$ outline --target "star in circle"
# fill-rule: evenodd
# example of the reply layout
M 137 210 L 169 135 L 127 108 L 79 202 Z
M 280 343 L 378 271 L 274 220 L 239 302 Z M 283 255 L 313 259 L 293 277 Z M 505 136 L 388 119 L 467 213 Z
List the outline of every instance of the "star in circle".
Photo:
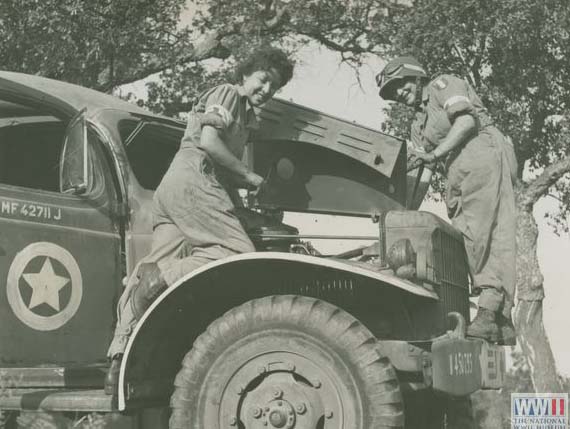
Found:
M 44 303 L 48 305 L 59 313 L 60 307 L 59 291 L 69 283 L 70 279 L 62 276 L 58 276 L 55 272 L 49 257 L 46 257 L 40 272 L 36 273 L 24 273 L 23 278 L 32 289 L 33 291 L 28 307 L 30 310 Z
M 30 244 L 16 254 L 10 266 L 7 279 L 7 295 L 8 301 L 15 315 L 25 324 L 33 329 L 41 331 L 50 331 L 58 329 L 67 324 L 77 312 L 81 304 L 83 292 L 82 275 L 78 264 L 73 255 L 66 249 L 54 243 L 46 242 L 36 242 Z

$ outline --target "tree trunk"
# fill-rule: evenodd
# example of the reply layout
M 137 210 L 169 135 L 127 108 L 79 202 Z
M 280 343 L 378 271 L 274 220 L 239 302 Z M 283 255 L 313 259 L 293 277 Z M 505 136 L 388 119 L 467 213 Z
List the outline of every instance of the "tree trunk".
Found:
M 550 344 L 543 325 L 543 300 L 544 296 L 543 277 L 538 263 L 537 248 L 538 228 L 534 218 L 532 209 L 535 201 L 529 201 L 529 195 L 525 194 L 528 189 L 519 183 L 516 190 L 517 204 L 517 303 L 514 315 L 514 322 L 517 329 L 518 337 L 522 350 L 528 362 L 531 373 L 531 378 L 536 392 L 562 392 L 562 386 L 556 370 L 556 366 Z

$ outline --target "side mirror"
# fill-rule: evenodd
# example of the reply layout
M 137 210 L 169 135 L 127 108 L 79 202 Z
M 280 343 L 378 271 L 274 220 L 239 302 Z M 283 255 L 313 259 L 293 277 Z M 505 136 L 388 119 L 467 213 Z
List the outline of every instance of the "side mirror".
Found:
M 64 143 L 60 158 L 60 192 L 76 195 L 85 194 L 89 188 L 90 183 L 89 170 L 87 127 L 84 113 L 86 109 L 82 109 L 74 119 L 70 123 L 66 131 Z

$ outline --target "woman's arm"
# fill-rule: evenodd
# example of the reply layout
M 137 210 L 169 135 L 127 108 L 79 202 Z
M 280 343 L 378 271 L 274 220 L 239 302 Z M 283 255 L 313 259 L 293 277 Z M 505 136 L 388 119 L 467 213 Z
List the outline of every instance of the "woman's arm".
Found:
M 408 150 L 408 171 L 415 168 L 424 163 L 432 163 L 445 156 L 451 151 L 463 143 L 472 135 L 477 131 L 477 123 L 471 114 L 463 114 L 456 117 L 449 132 L 442 142 L 431 152 L 423 152 L 411 149 Z
M 477 129 L 477 125 L 474 117 L 469 114 L 463 114 L 456 117 L 449 132 L 442 142 L 431 152 L 435 159 L 441 158 L 467 140 Z
M 215 163 L 226 168 L 234 175 L 238 182 L 255 187 L 259 187 L 263 183 L 263 178 L 252 171 L 239 159 L 230 151 L 222 139 L 218 130 L 212 126 L 206 125 L 202 129 L 200 145 L 205 150 Z

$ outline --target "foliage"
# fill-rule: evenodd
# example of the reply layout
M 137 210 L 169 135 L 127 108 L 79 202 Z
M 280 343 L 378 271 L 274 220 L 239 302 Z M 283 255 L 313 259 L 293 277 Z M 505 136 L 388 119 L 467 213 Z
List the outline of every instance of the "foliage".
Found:
M 95 2 L 75 0 L 5 0 L 0 3 L 0 38 L 4 41 L 0 54 L 0 68 L 44 75 L 108 91 L 121 84 L 132 82 L 156 73 L 162 73 L 162 84 L 150 83 L 148 108 L 170 114 L 186 110 L 189 102 L 205 87 L 226 79 L 236 61 L 260 44 L 278 44 L 293 53 L 303 43 L 315 41 L 339 53 L 342 61 L 360 64 L 362 54 L 371 53 L 386 56 L 408 53 L 416 55 L 434 75 L 444 71 L 466 76 L 474 85 L 502 129 L 513 138 L 521 165 L 525 163 L 538 174 L 543 167 L 566 157 L 569 151 L 567 127 L 570 96 L 570 7 L 567 0 L 465 0 L 264 0 L 257 2 L 246 0 L 135 0 L 106 0 Z M 395 108 L 388 129 L 395 131 L 407 128 L 399 108 Z M 185 6 L 195 12 L 187 27 L 181 26 L 178 19 Z M 558 183 L 557 196 L 566 202 L 570 189 Z M 213 66 L 203 60 L 218 59 Z
M 205 88 L 228 78 L 236 62 L 260 44 L 277 44 L 292 53 L 301 45 L 313 40 L 340 53 L 342 60 L 358 64 L 362 53 L 373 52 L 380 54 L 390 45 L 394 34 L 393 21 L 408 8 L 397 0 L 266 0 L 255 2 L 247 0 L 134 0 L 106 0 L 91 2 L 76 0 L 5 0 L 0 3 L 0 38 L 4 42 L 0 54 L 0 68 L 52 77 L 105 91 L 158 73 L 160 78 L 149 83 L 149 95 L 146 107 L 172 116 L 187 110 L 191 100 Z M 180 23 L 181 12 L 187 7 L 193 12 L 190 22 Z
M 305 44 L 314 41 L 340 53 L 341 59 L 355 65 L 360 63 L 360 55 L 367 52 L 382 52 L 389 44 L 392 30 L 386 15 L 399 12 L 403 7 L 396 2 L 383 0 L 360 0 L 356 1 L 332 0 L 314 0 L 264 1 L 230 0 L 219 2 L 208 0 L 197 0 L 196 5 L 196 14 L 190 25 L 193 30 L 195 43 L 211 43 L 212 34 L 216 37 L 226 55 L 212 67 L 207 64 L 192 62 L 177 65 L 175 69 L 166 71 L 161 75 L 162 85 L 152 84 L 146 107 L 171 114 L 186 110 L 188 100 L 192 99 L 206 87 L 231 78 L 234 64 L 260 45 L 271 44 L 278 45 L 293 55 L 296 49 Z
M 0 52 L 0 68 L 10 70 L 38 74 L 105 90 L 109 90 L 114 84 L 143 65 L 154 61 L 158 58 L 165 63 L 171 62 L 177 51 L 184 46 L 179 42 L 186 38 L 187 30 L 177 30 L 177 24 L 180 12 L 185 4 L 185 0 L 104 0 L 100 1 L 62 0 L 41 1 L 37 0 L 1 0 L 0 5 L 0 38 L 3 42 Z
M 227 65 L 214 71 L 208 71 L 205 67 L 198 63 L 179 65 L 162 73 L 160 82 L 150 82 L 147 84 L 148 94 L 148 98 L 144 105 L 147 109 L 169 116 L 179 116 L 181 112 L 185 112 L 189 111 L 194 100 L 200 93 L 216 85 L 228 80 L 231 73 Z
M 546 215 L 550 222 L 556 229 L 556 231 L 564 231 L 568 232 L 570 225 L 570 176 L 566 174 L 564 180 L 557 181 L 553 189 L 550 194 L 559 200 L 559 211 L 555 213 L 549 213 Z M 559 120 L 549 122 L 548 127 L 553 130 L 548 134 L 553 138 L 558 138 L 558 142 L 548 143 L 553 149 L 552 159 L 562 159 L 570 146 L 570 110 L 566 110 Z
M 495 119 L 498 126 L 514 140 L 520 166 L 519 177 L 522 177 L 524 163 L 534 176 L 540 174 L 545 167 L 567 158 L 570 152 L 568 128 L 570 93 L 570 6 L 566 0 L 472 0 L 458 2 L 452 0 L 414 0 L 412 8 L 398 18 L 400 29 L 391 50 L 391 55 L 412 54 L 418 57 L 434 76 L 443 72 L 464 76 L 472 83 Z M 557 182 L 557 189 L 553 188 L 563 202 L 562 213 L 567 215 L 570 192 L 566 183 L 555 177 L 551 185 Z M 403 117 L 398 109 L 393 109 L 390 128 L 400 128 Z

